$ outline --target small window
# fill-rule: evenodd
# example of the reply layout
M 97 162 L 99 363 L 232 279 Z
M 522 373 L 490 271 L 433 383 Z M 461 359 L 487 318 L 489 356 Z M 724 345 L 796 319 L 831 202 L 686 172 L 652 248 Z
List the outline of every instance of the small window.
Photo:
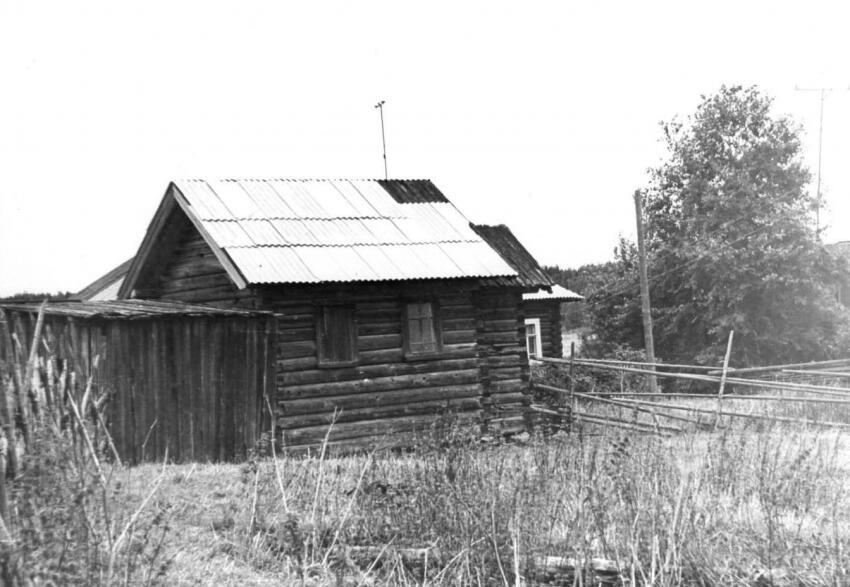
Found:
M 320 366 L 334 366 L 355 364 L 357 358 L 356 341 L 356 328 L 353 308 L 349 306 L 322 306 L 317 317 L 317 337 L 318 359 Z
M 542 344 L 540 328 L 540 318 L 525 319 L 526 342 L 528 355 L 532 359 L 542 356 Z
M 408 356 L 427 355 L 442 352 L 442 343 L 440 329 L 435 304 L 431 302 L 416 302 L 405 304 L 405 351 Z

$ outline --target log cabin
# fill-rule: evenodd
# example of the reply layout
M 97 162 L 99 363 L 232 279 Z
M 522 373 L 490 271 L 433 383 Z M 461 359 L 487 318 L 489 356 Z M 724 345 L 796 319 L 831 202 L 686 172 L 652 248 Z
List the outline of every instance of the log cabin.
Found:
M 271 398 L 277 440 L 286 447 L 312 447 L 322 442 L 332 421 L 330 442 L 345 446 L 402 443 L 449 420 L 478 434 L 510 434 L 525 430 L 524 407 L 528 402 L 529 372 L 522 296 L 554 285 L 526 250 L 519 263 L 510 260 L 485 237 L 503 229 L 472 225 L 430 180 L 250 180 L 182 180 L 169 184 L 138 251 L 120 279 L 117 298 L 168 301 L 273 312 L 271 342 L 274 358 L 274 384 Z

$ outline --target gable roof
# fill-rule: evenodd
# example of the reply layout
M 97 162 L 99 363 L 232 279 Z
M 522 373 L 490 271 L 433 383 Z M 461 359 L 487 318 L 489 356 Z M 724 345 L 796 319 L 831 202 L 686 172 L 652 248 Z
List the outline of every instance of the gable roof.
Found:
M 118 292 L 134 258 L 131 258 L 124 262 L 96 280 L 78 292 L 73 297 L 74 299 L 95 301 L 112 300 L 117 299 Z
M 506 225 L 472 225 L 473 230 L 483 238 L 517 273 L 520 284 L 527 287 L 541 287 L 550 288 L 554 284 L 530 253 L 519 241 Z
M 238 288 L 253 284 L 344 282 L 450 278 L 518 277 L 517 271 L 498 254 L 429 180 L 348 180 L 227 179 L 223 180 L 183 180 L 171 182 L 118 295 L 128 297 L 171 215 L 182 210 L 196 228 Z

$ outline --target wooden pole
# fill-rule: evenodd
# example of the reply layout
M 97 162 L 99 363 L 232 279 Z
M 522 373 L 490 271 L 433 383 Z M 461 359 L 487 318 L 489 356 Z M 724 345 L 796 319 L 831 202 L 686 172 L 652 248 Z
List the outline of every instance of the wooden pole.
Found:
M 7 528 L 10 527 L 6 486 L 7 462 L 7 456 L 9 453 L 9 446 L 4 435 L 0 431 L 0 517 Z
M 652 328 L 651 307 L 649 293 L 644 233 L 641 196 L 640 190 L 635 190 L 634 197 L 636 217 L 641 298 L 645 349 L 648 362 L 655 363 L 654 342 Z M 657 378 L 651 374 L 648 379 L 651 394 L 657 392 Z M 654 372 L 654 367 L 649 368 Z
M 721 411 L 722 411 L 722 402 L 727 375 L 728 368 L 733 340 L 734 331 L 730 329 L 727 345 L 718 392 L 717 401 L 717 412 L 715 418 L 714 426 L 715 430 L 719 424 Z
M 575 349 L 575 342 L 572 340 L 570 347 L 570 366 L 569 370 L 570 384 L 569 400 L 568 429 L 568 433 L 571 433 L 572 423 L 572 419 L 575 412 L 574 391 L 575 387 L 574 382 L 574 371 Z

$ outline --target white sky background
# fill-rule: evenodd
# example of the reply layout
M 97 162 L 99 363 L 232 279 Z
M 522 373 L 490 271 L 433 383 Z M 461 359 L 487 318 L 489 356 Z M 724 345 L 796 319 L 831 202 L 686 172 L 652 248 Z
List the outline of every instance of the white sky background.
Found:
M 0 2 L 0 296 L 22 291 L 77 290 L 134 254 L 169 180 L 180 177 L 383 177 L 377 103 L 384 98 L 390 177 L 431 179 L 470 219 L 478 223 L 506 223 L 542 263 L 569 266 L 609 260 L 619 233 L 633 234 L 633 191 L 646 184 L 646 170 L 662 156 L 659 121 L 693 112 L 701 94 L 715 92 L 721 84 L 757 84 L 776 98 L 776 111 L 790 114 L 806 126 L 806 157 L 814 172 L 817 152 L 818 96 L 794 91 L 795 85 L 850 85 L 850 38 L 843 4 L 710 2 L 702 4 L 629 2 L 387 3 L 363 2 Z M 823 166 L 828 241 L 850 240 L 850 92 L 834 92 L 826 101 Z

